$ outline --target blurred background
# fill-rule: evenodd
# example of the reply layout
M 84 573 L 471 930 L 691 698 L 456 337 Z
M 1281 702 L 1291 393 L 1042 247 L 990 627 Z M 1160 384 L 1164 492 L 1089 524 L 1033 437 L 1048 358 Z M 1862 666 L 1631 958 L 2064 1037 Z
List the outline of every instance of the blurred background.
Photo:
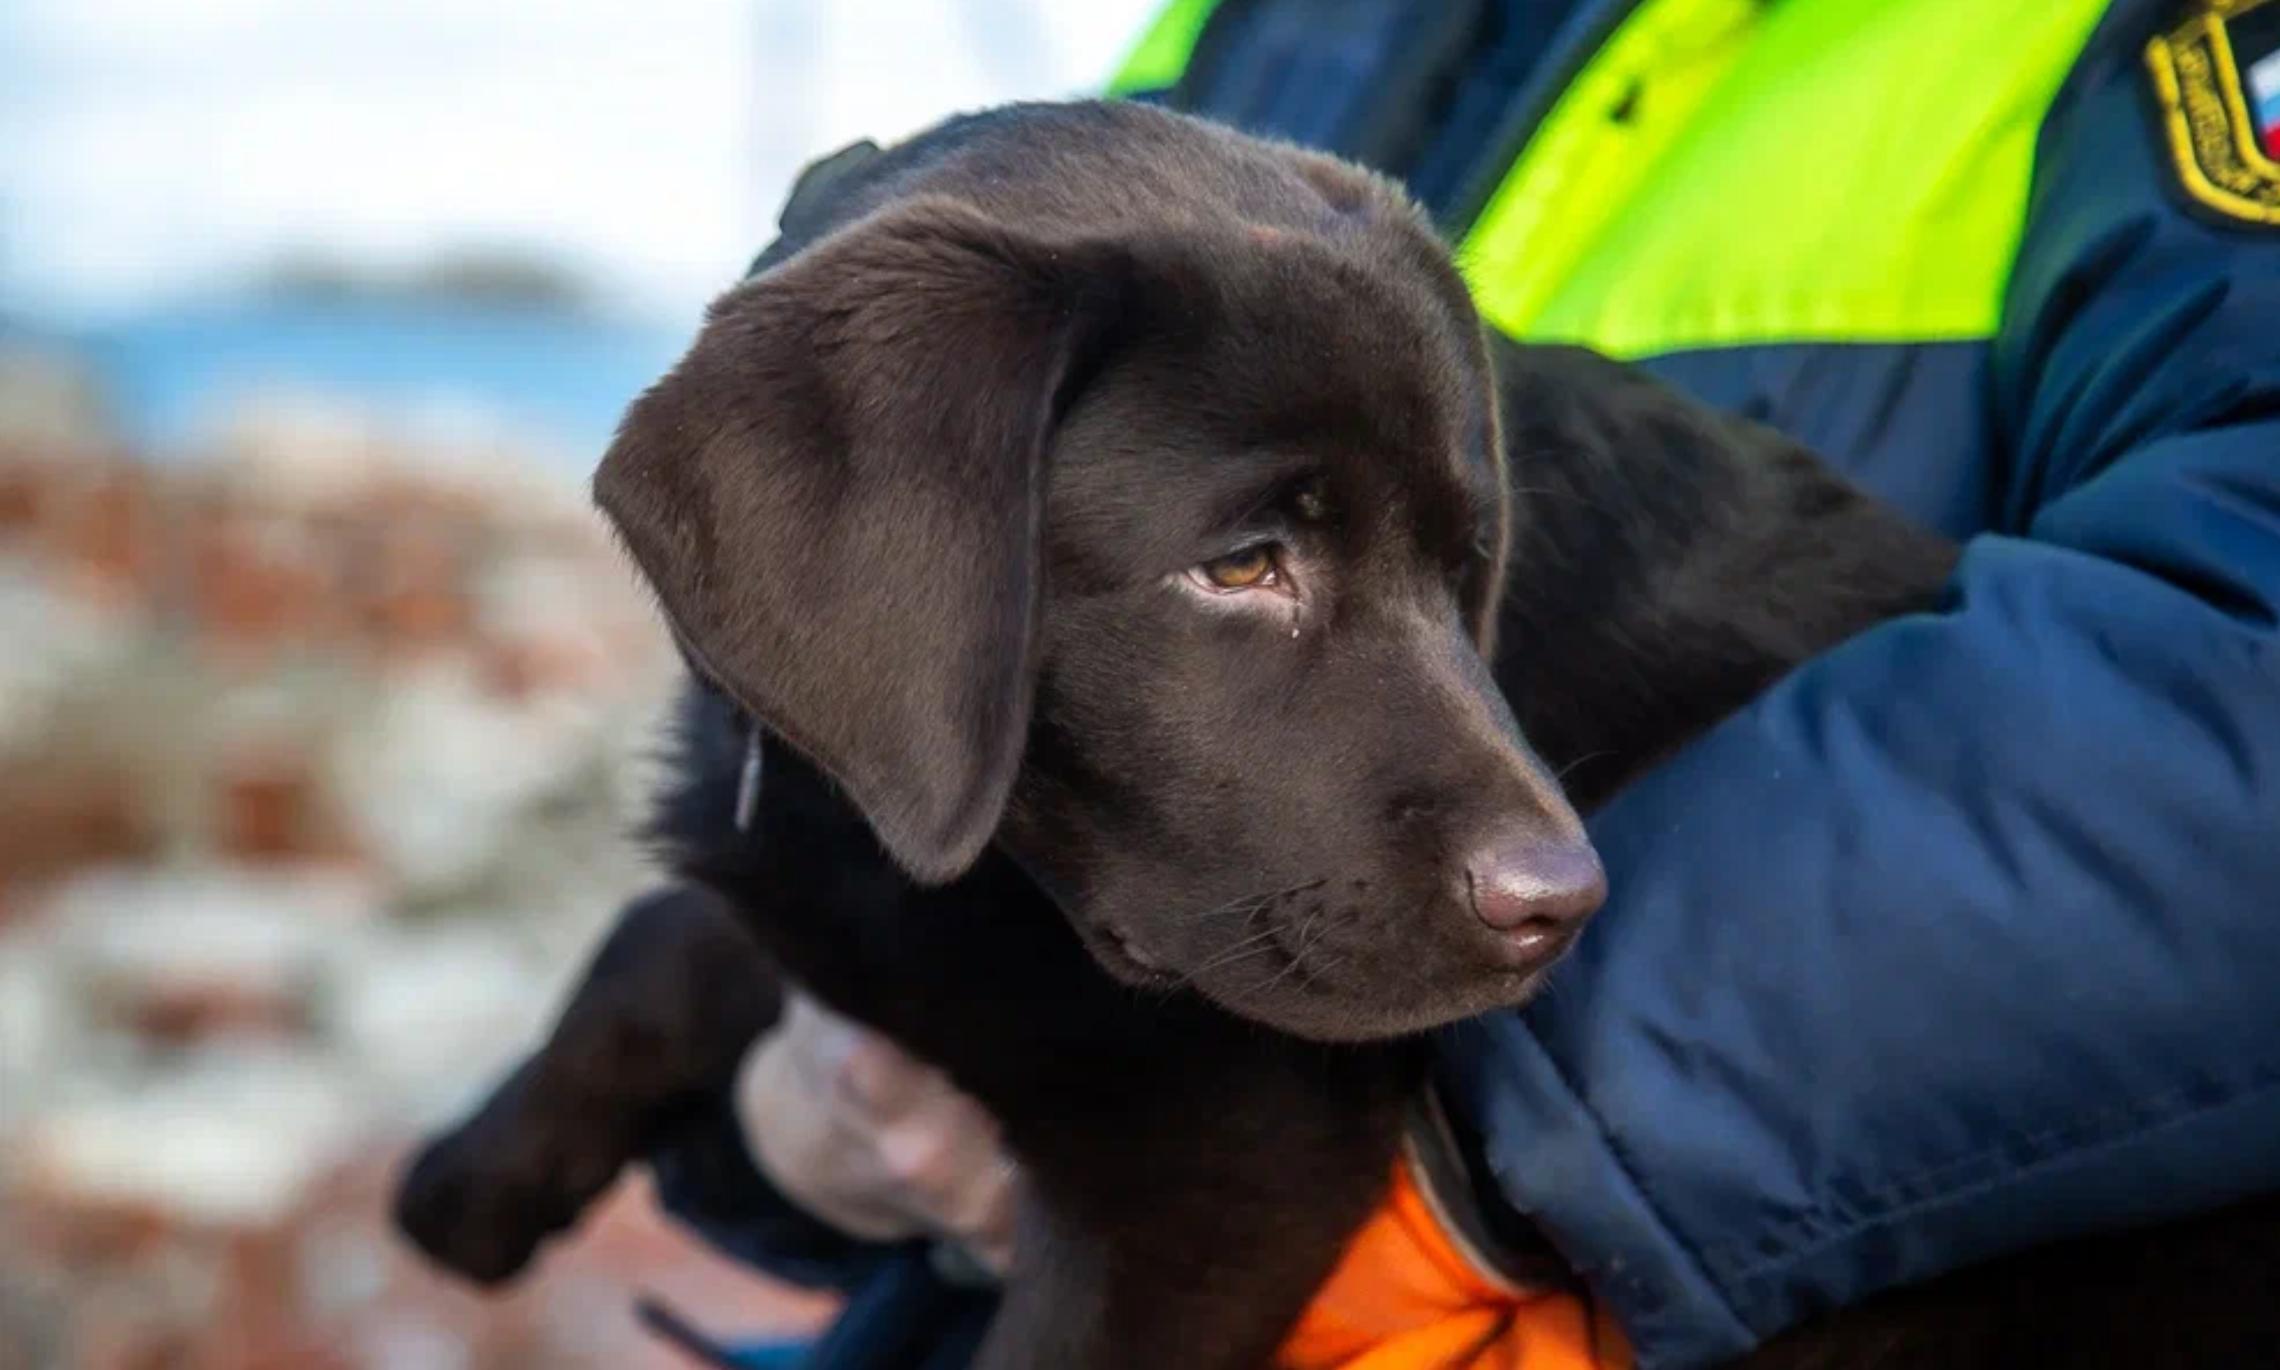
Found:
M 960 108 L 1097 89 L 1146 20 L 1153 0 L 386 0 L 8 0 L 0 6 L 0 1369 L 630 1367 L 681 1363 L 634 1330 L 631 1297 L 653 1289 L 704 1324 L 738 1333 L 797 1332 L 829 1310 L 716 1261 L 667 1226 L 632 1184 L 507 1300 L 480 1301 L 424 1273 L 385 1229 L 383 1197 L 406 1144 L 469 1103 L 528 1045 L 618 902 L 648 878 L 627 834 L 673 665 L 644 599 L 586 507 L 582 484 L 624 403 L 664 368 L 759 245 L 797 168 L 859 136 L 890 140 Z

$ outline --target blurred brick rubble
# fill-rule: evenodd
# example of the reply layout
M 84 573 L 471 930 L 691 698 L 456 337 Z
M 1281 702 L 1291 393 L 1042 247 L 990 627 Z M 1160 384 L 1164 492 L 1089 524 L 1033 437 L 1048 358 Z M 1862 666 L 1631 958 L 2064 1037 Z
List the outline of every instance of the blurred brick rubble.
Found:
M 245 1367 L 471 1370 L 682 1363 L 633 1328 L 631 1297 L 654 1290 L 705 1325 L 758 1334 L 809 1327 L 825 1312 L 814 1300 L 750 1280 L 663 1224 L 634 1183 L 505 1300 L 482 1300 L 424 1271 L 385 1228 L 384 1194 L 409 1139 L 464 1107 L 527 1044 L 616 904 L 646 878 L 627 832 L 672 668 L 650 610 L 570 481 L 510 453 L 409 446 L 322 404 L 278 400 L 249 411 L 197 459 L 147 463 L 112 442 L 90 389 L 59 359 L 0 353 L 0 1370 L 236 1370 Z

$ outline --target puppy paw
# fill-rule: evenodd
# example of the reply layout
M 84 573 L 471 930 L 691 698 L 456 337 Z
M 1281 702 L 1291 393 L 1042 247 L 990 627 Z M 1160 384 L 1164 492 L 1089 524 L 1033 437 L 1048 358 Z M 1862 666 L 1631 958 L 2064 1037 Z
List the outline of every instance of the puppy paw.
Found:
M 587 1207 L 608 1188 L 628 1158 L 605 1138 L 499 1108 L 496 1101 L 467 1124 L 430 1142 L 413 1158 L 398 1184 L 393 1206 L 394 1223 L 417 1248 L 438 1264 L 480 1285 L 499 1285 L 522 1272 L 547 1240 L 575 1225 Z

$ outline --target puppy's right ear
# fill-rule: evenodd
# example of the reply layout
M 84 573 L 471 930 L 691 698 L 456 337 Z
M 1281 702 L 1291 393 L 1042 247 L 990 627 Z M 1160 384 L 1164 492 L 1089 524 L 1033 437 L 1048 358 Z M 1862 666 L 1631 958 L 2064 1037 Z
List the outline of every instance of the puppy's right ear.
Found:
M 798 175 L 778 219 L 779 227 L 788 234 L 805 232 L 817 224 L 828 211 L 836 190 L 853 175 L 882 155 L 882 149 L 871 139 L 861 139 L 805 166 Z
M 631 409 L 595 479 L 595 495 L 650 581 L 685 648 L 714 682 L 831 776 L 866 817 L 889 854 L 921 881 L 945 881 L 969 867 L 996 828 L 1026 741 L 1034 682 L 1047 451 L 1067 390 L 1116 305 L 1125 257 L 1110 243 L 1045 242 L 947 198 L 907 200 L 836 232 L 722 297 L 689 355 Z

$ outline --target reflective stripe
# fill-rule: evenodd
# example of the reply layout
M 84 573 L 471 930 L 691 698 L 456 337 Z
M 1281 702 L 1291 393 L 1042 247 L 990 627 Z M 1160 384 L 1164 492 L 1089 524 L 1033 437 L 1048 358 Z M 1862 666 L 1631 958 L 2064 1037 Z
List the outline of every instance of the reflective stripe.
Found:
M 1464 242 L 1461 256 L 1485 316 L 1513 336 L 1582 342 L 1620 356 L 1777 341 L 1913 341 L 1986 337 L 1994 332 L 2025 212 L 2037 132 L 2047 107 L 2105 6 L 2105 0 L 2051 0 L 1989 6 L 1984 0 L 1646 0 L 1567 88 Z
M 1185 68 L 1200 35 L 1218 0 L 1170 0 L 1140 39 L 1106 87 L 1110 96 L 1125 96 L 1141 91 L 1166 88 L 1175 84 Z

